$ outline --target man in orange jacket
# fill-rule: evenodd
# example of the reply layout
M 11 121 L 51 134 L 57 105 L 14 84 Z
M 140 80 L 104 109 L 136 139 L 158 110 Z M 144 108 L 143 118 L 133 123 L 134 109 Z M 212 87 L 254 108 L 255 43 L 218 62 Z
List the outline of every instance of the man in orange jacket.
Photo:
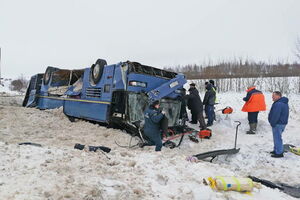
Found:
M 249 86 L 247 91 L 246 89 L 247 95 L 242 99 L 246 102 L 245 103 L 242 109 L 243 112 L 248 112 L 248 118 L 250 129 L 250 130 L 245 133 L 250 134 L 255 134 L 257 126 L 257 119 L 259 111 L 265 111 L 266 109 L 265 99 L 263 93 L 255 88 L 255 86 L 251 86 L 250 88 Z

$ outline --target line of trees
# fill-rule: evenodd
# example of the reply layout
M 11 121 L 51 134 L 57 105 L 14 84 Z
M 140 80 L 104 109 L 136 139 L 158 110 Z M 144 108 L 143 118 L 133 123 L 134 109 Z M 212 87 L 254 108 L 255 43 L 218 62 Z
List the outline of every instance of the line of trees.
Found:
M 277 64 L 270 64 L 263 62 L 258 62 L 240 59 L 229 62 L 220 62 L 219 64 L 197 65 L 196 64 L 170 67 L 165 67 L 165 69 L 185 74 L 187 79 L 191 80 L 197 84 L 198 89 L 205 91 L 204 83 L 210 79 L 214 80 L 218 89 L 218 92 L 223 92 L 232 91 L 239 92 L 244 91 L 249 85 L 256 85 L 261 90 L 270 92 L 278 90 L 286 94 L 293 93 L 300 93 L 300 64 L 296 62 L 291 64 L 278 62 Z M 295 55 L 300 59 L 300 39 L 297 40 Z
M 209 79 L 232 78 L 244 78 L 267 77 L 285 77 L 300 76 L 300 64 L 296 63 L 290 64 L 279 63 L 275 64 L 269 64 L 262 62 L 257 62 L 246 60 L 244 61 L 241 59 L 236 61 L 228 62 L 222 62 L 218 64 L 214 65 L 206 65 L 208 66 L 192 64 L 194 65 L 188 65 L 172 67 L 165 67 L 165 69 L 177 72 L 184 73 L 188 79 Z
M 300 77 L 259 77 L 255 78 L 231 78 L 217 79 L 213 79 L 215 82 L 216 87 L 218 92 L 226 92 L 230 91 L 237 92 L 243 92 L 250 86 L 254 85 L 258 88 L 257 89 L 261 90 L 265 92 L 272 92 L 277 90 L 280 91 L 286 95 L 288 95 L 294 93 L 300 93 Z M 209 80 L 207 79 L 195 79 L 190 82 L 194 82 L 199 90 L 202 92 L 205 92 L 205 82 Z

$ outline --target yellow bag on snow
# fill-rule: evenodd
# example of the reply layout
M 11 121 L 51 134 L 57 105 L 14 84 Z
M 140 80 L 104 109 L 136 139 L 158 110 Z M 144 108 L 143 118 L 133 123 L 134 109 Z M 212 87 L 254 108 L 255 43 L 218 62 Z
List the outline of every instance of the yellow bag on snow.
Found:
M 300 147 L 292 147 L 290 150 L 291 152 L 295 154 L 300 156 Z
M 249 178 L 230 177 L 228 177 L 218 176 L 214 178 L 210 177 L 208 179 L 210 186 L 214 189 L 226 191 L 233 191 L 246 192 L 250 192 L 252 191 L 254 187 L 260 188 L 260 187 L 259 183 L 254 182 Z

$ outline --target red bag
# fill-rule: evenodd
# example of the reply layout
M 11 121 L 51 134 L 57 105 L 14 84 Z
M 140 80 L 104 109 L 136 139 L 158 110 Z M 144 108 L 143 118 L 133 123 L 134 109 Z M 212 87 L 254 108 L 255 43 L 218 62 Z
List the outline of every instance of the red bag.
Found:
M 231 114 L 233 111 L 234 110 L 230 107 L 228 106 L 222 110 L 222 113 L 225 114 Z
M 212 137 L 212 133 L 211 129 L 207 129 L 203 130 L 200 130 L 198 134 L 199 138 L 204 139 L 202 138 L 206 139 L 210 139 L 211 135 Z

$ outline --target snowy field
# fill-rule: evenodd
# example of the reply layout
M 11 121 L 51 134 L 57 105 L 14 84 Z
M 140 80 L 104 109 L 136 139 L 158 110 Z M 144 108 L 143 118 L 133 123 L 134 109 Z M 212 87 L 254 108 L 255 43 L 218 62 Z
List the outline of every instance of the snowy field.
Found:
M 212 128 L 214 136 L 209 140 L 203 140 L 198 143 L 193 143 L 186 136 L 179 148 L 171 149 L 163 148 L 162 154 L 154 153 L 154 147 L 128 149 L 119 147 L 115 144 L 115 140 L 125 145 L 129 139 L 129 135 L 119 130 L 109 129 L 81 120 L 71 123 L 64 115 L 60 109 L 42 111 L 32 108 L 24 108 L 19 105 L 23 100 L 19 97 L 0 97 L 0 199 L 7 200 L 40 199 L 70 199 L 74 200 L 111 199 L 179 199 L 219 200 L 228 199 L 232 200 L 251 199 L 271 200 L 282 199 L 296 199 L 276 189 L 271 189 L 264 186 L 260 189 L 256 189 L 250 194 L 234 192 L 217 192 L 204 185 L 202 179 L 211 176 L 233 176 L 244 177 L 250 175 L 276 182 L 280 182 L 296 186 L 300 186 L 300 157 L 290 153 L 286 153 L 284 158 L 271 158 L 269 153 L 273 147 L 272 132 L 267 120 L 267 115 L 272 103 L 270 93 L 265 94 L 268 111 L 259 113 L 258 131 L 256 135 L 246 135 L 245 133 L 248 129 L 247 114 L 240 111 L 245 93 L 227 93 L 218 95 L 219 103 L 216 107 L 216 111 L 230 105 L 235 111 L 227 118 L 218 111 L 217 120 Z M 290 143 L 300 147 L 300 116 L 298 112 L 300 108 L 300 95 L 289 95 L 290 103 L 290 119 L 283 136 L 284 143 Z M 241 121 L 238 138 L 238 147 L 242 149 L 238 154 L 230 156 L 221 156 L 212 163 L 204 161 L 196 163 L 190 163 L 185 160 L 186 156 L 208 151 L 234 147 L 235 125 L 234 120 Z M 81 151 L 73 148 L 75 143 L 97 146 L 102 145 L 113 149 L 110 153 Z M 21 142 L 30 142 L 39 143 L 43 147 L 17 145 Z

